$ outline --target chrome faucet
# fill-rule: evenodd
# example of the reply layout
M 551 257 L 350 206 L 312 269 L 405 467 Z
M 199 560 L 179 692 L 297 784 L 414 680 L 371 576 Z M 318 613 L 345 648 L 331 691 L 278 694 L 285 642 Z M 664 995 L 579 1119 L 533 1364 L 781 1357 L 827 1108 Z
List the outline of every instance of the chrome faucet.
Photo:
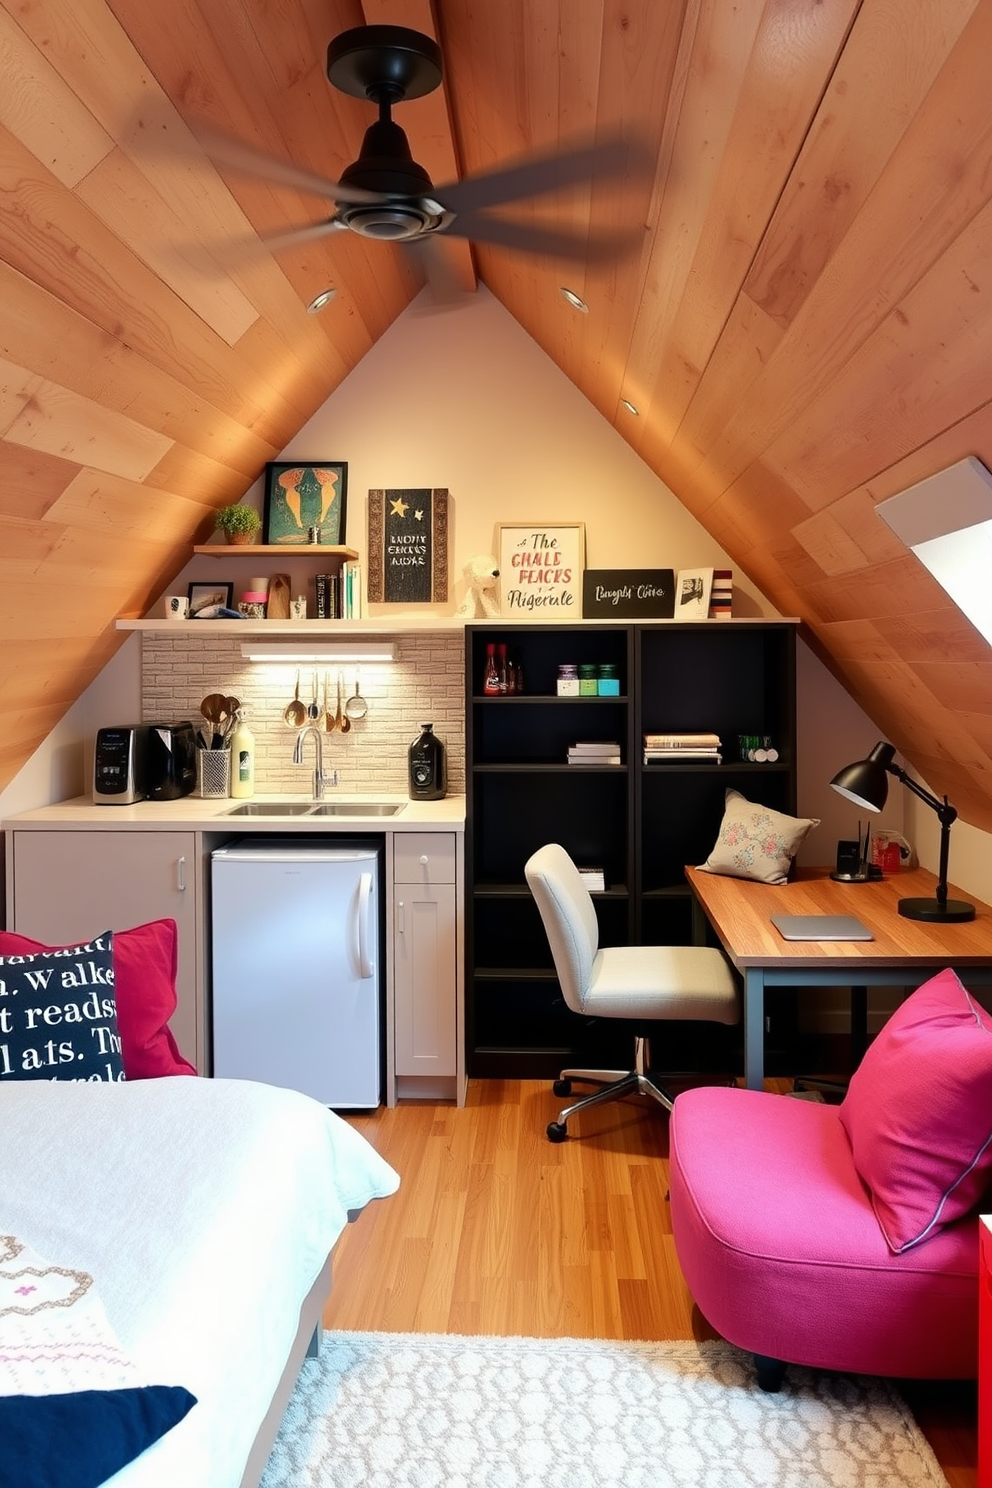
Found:
M 338 770 L 325 772 L 323 766 L 323 734 L 317 726 L 311 723 L 299 730 L 294 748 L 293 763 L 300 766 L 304 761 L 304 742 L 309 735 L 315 739 L 315 766 L 313 774 L 313 800 L 322 800 L 326 787 L 338 785 Z

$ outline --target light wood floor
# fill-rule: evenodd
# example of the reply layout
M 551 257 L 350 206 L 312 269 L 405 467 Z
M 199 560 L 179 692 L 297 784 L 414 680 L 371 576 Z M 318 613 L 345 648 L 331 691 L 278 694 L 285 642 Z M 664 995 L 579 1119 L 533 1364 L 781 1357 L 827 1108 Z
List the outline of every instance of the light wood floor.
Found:
M 342 1238 L 335 1252 L 333 1289 L 324 1324 L 334 1329 L 616 1338 L 634 1340 L 708 1338 L 717 1336 L 695 1308 L 681 1274 L 673 1246 L 667 1200 L 667 1119 L 659 1107 L 637 1100 L 597 1108 L 576 1119 L 571 1140 L 557 1146 L 546 1141 L 545 1127 L 560 1105 L 545 1082 L 472 1081 L 466 1108 L 418 1103 L 348 1118 L 403 1177 L 397 1195 L 370 1206 Z M 902 1386 L 953 1488 L 976 1488 L 976 1398 L 973 1384 L 912 1382 Z

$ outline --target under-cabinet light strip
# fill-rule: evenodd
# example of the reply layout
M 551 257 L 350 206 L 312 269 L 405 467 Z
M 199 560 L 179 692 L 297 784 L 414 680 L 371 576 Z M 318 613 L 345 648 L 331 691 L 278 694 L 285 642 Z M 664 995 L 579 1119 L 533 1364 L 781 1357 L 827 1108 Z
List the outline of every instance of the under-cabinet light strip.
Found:
M 358 643 L 326 642 L 314 641 L 292 641 L 284 643 L 260 641 L 241 643 L 241 654 L 246 660 L 274 662 L 396 662 L 396 648 L 392 642 Z

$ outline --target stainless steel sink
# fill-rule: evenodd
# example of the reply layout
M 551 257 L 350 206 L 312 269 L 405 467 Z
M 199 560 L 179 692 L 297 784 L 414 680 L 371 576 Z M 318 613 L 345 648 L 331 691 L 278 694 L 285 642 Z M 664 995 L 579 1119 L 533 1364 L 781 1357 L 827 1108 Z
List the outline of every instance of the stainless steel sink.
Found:
M 249 801 L 225 811 L 225 816 L 260 817 L 308 816 L 387 817 L 395 816 L 402 810 L 404 803 L 363 802 L 359 801 L 325 801 L 321 802 L 305 801 Z
M 312 811 L 315 803 L 311 801 L 292 801 L 282 802 L 248 801 L 223 813 L 227 815 L 253 817 L 294 816 L 304 816 Z
M 361 802 L 334 801 L 316 803 L 309 813 L 314 816 L 350 816 L 373 817 L 390 817 L 399 813 L 403 808 L 403 803 Z

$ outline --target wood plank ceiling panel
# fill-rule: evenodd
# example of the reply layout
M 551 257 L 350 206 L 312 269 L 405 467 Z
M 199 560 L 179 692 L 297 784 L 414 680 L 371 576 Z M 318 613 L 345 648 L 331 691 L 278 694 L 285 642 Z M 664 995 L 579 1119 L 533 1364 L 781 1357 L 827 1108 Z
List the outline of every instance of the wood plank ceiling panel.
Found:
M 783 612 L 802 616 L 809 641 L 891 740 L 968 819 L 992 827 L 992 723 L 987 645 L 874 512 L 878 501 L 971 453 L 992 468 L 992 402 L 987 387 L 992 267 L 992 130 L 987 81 L 992 3 L 970 0 L 907 7 L 894 0 L 581 0 L 264 0 L 0 0 L 0 544 L 0 640 L 0 749 L 2 786 L 115 648 L 114 614 L 141 610 L 209 530 L 213 507 L 242 493 L 418 292 L 419 271 L 392 247 L 338 231 L 273 254 L 257 235 L 328 218 L 327 199 L 214 167 L 195 136 L 205 120 L 332 180 L 357 156 L 372 107 L 331 88 L 324 69 L 329 38 L 363 22 L 407 25 L 436 35 L 444 51 L 445 86 L 397 115 L 435 182 L 494 169 L 520 155 L 622 130 L 644 141 L 655 165 L 638 180 L 581 188 L 504 209 L 510 217 L 588 232 L 626 222 L 634 229 L 628 258 L 606 267 L 462 245 L 455 256 L 481 279 Z M 587 299 L 589 315 L 575 315 L 557 293 L 567 283 Z M 338 297 L 315 317 L 304 306 L 330 284 Z

